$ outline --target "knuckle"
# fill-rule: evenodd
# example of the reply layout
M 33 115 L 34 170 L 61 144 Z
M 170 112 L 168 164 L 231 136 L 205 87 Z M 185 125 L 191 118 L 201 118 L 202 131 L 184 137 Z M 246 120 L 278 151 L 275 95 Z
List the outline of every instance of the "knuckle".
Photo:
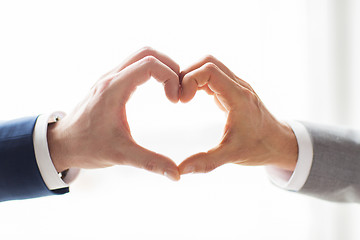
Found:
M 242 79 L 238 77 L 235 76 L 234 80 L 235 78 L 235 80 L 238 84 L 243 86 L 249 90 L 253 92 L 254 92 L 254 91 L 250 84 Z
M 247 100 L 252 101 L 254 100 L 254 94 L 250 91 L 247 89 L 242 89 L 242 94 Z
M 213 161 L 207 161 L 206 163 L 205 161 L 204 172 L 207 173 L 213 171 L 217 166 L 215 162 Z
M 217 59 L 212 55 L 208 54 L 210 55 L 206 55 L 204 58 L 204 61 L 207 62 L 215 62 L 213 61 Z
M 147 56 L 142 59 L 143 63 L 147 65 L 151 65 L 155 63 L 157 60 L 154 56 Z
M 107 79 L 105 80 L 101 80 L 96 83 L 93 87 L 92 91 L 93 95 L 102 95 L 104 92 L 108 87 L 112 80 L 113 79 Z
M 209 62 L 205 64 L 204 67 L 205 70 L 211 73 L 215 73 L 213 72 L 217 71 L 217 67 L 214 63 L 210 62 Z
M 148 55 L 154 55 L 152 54 L 156 51 L 154 49 L 149 46 L 147 46 L 143 47 L 140 51 L 143 55 L 147 56 Z
M 250 90 L 246 89 L 244 90 L 243 91 L 243 95 L 246 100 L 246 102 L 251 103 L 249 104 L 253 104 L 250 106 L 254 106 L 254 105 L 258 108 L 260 108 L 262 103 L 258 96 L 253 92 Z
M 149 171 L 151 171 L 155 170 L 156 166 L 156 161 L 154 160 L 147 160 L 145 163 L 144 168 Z
M 250 84 L 244 81 L 243 82 L 243 83 L 247 89 L 248 88 L 250 91 L 254 92 L 254 91 Z

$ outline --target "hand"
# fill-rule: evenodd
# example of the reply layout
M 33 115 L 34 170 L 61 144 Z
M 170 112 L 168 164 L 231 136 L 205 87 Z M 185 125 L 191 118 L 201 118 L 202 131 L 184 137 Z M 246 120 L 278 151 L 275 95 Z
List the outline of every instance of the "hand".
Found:
M 249 84 L 238 77 L 223 64 L 212 56 L 208 56 L 201 61 L 188 68 L 181 73 L 182 87 L 180 98 L 181 102 L 188 102 L 193 98 L 197 90 L 202 89 L 214 96 L 216 102 L 227 114 L 227 120 L 222 141 L 219 145 L 205 153 L 199 153 L 189 157 L 179 165 L 180 174 L 194 173 L 199 172 L 208 172 L 226 163 L 234 163 L 244 165 L 273 165 L 288 170 L 294 170 L 297 160 L 297 141 L 290 127 L 285 124 L 278 121 L 266 108 Z
M 122 64 L 103 76 L 92 88 L 88 96 L 67 116 L 58 122 L 49 126 L 48 139 L 50 154 L 56 169 L 60 172 L 73 167 L 80 168 L 102 168 L 117 165 L 130 165 L 164 175 L 174 180 L 179 180 L 179 174 L 177 166 L 172 160 L 164 156 L 148 150 L 138 145 L 132 138 L 126 116 L 125 105 L 137 86 L 142 84 L 152 77 L 156 79 L 164 85 L 166 95 L 170 101 L 176 103 L 179 99 L 179 66 L 167 56 L 149 48 L 144 48 L 132 56 Z

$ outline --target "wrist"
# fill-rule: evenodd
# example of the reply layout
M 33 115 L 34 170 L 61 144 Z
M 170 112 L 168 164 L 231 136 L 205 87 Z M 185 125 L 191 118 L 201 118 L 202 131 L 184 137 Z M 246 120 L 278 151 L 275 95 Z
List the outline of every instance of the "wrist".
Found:
M 59 122 L 55 122 L 48 125 L 47 136 L 48 145 L 50 156 L 54 166 L 59 173 L 64 171 L 70 168 L 66 160 L 66 149 L 64 145 L 65 145 L 66 141 L 63 136 L 61 129 L 60 130 Z
M 270 161 L 272 165 L 282 169 L 290 171 L 294 171 L 297 163 L 298 155 L 298 146 L 296 137 L 292 129 L 288 124 L 284 123 L 279 123 L 278 127 L 279 127 L 275 134 L 274 142 L 276 145 L 275 149 L 276 149 L 275 153 Z

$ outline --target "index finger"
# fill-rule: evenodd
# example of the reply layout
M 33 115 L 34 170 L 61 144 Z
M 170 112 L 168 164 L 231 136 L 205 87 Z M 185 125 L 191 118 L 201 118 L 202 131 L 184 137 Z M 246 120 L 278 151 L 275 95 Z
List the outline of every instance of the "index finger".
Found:
M 183 78 L 185 75 L 199 68 L 208 63 L 212 63 L 216 65 L 223 73 L 243 87 L 248 89 L 256 94 L 255 92 L 249 84 L 240 78 L 235 75 L 230 69 L 219 60 L 213 56 L 212 55 L 208 55 L 196 63 L 190 66 L 184 70 L 180 72 L 180 82 L 182 85 Z M 182 97 L 180 97 L 181 99 L 182 101 Z M 195 89 L 192 90 L 195 91 Z
M 199 61 L 192 65 L 181 71 L 180 76 L 180 80 L 182 80 L 182 77 L 186 75 L 188 73 L 194 70 L 199 68 L 205 64 L 208 63 L 213 63 L 217 66 L 218 66 L 220 70 L 230 77 L 233 78 L 235 77 L 235 74 L 220 61 L 218 59 L 211 55 L 208 55 L 204 57 Z
M 178 64 L 168 56 L 150 47 L 144 47 L 139 50 L 130 56 L 123 62 L 119 65 L 104 75 L 105 76 L 111 74 L 115 74 L 121 71 L 132 64 L 138 61 L 147 56 L 152 56 L 156 58 L 162 62 L 166 65 L 176 73 L 179 74 L 180 72 L 180 68 Z
M 153 77 L 164 85 L 165 93 L 169 100 L 175 103 L 179 101 L 179 79 L 178 74 L 162 62 L 152 56 L 148 56 L 130 65 L 117 74 L 112 80 L 111 87 L 123 101 L 127 102 L 127 101 L 132 93 L 136 88 L 138 86 L 146 82 L 151 77 Z
M 184 76 L 182 83 L 182 90 L 180 98 L 181 102 L 187 102 L 191 100 L 195 95 L 197 89 L 206 85 L 208 86 L 210 90 L 216 94 L 217 98 L 222 102 L 227 109 L 231 108 L 237 102 L 236 99 L 239 95 L 239 90 L 242 91 L 246 89 L 233 80 L 229 77 L 223 72 L 215 64 L 211 63 L 206 63 L 201 67 L 197 69 L 190 72 Z

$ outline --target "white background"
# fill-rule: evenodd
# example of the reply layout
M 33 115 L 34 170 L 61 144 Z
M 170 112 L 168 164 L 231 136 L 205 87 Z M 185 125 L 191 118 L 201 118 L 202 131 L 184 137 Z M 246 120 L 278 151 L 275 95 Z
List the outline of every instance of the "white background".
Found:
M 62 110 L 68 112 L 85 96 L 98 77 L 120 63 L 129 55 L 143 46 L 150 46 L 169 55 L 184 68 L 207 54 L 212 54 L 223 62 L 240 77 L 249 82 L 273 114 L 280 119 L 293 119 L 357 125 L 356 106 L 356 90 L 358 73 L 355 67 L 344 68 L 340 66 L 354 66 L 358 57 L 358 35 L 351 35 L 350 40 L 335 37 L 344 25 L 349 26 L 345 33 L 356 32 L 356 25 L 343 21 L 342 14 L 334 10 L 340 1 L 261 0 L 213 1 L 145 1 L 32 1 L 0 1 L 0 92 L 1 120 Z M 23 201 L 0 203 L 0 239 L 242 239 L 359 239 L 353 223 L 357 218 L 356 212 L 360 214 L 357 206 L 343 207 L 279 189 L 270 183 L 263 168 L 226 165 L 208 174 L 183 176 L 180 182 L 172 182 L 160 176 L 130 167 L 120 166 L 107 169 L 84 171 L 72 186 L 70 194 Z M 171 157 L 178 163 L 191 154 L 209 149 L 219 143 L 226 118 L 210 97 L 200 91 L 191 103 L 174 105 L 166 99 L 161 85 L 152 79 L 137 90 L 127 106 L 129 123 L 134 137 L 141 145 Z M 359 7 L 356 1 L 344 1 L 350 16 L 356 16 L 355 10 Z M 342 73 L 349 73 L 346 78 L 335 78 Z M 350 55 L 335 55 L 344 51 Z M 337 68 L 338 75 L 332 74 Z M 340 112 L 344 119 L 338 118 Z M 348 22 L 357 22 L 351 18 Z

